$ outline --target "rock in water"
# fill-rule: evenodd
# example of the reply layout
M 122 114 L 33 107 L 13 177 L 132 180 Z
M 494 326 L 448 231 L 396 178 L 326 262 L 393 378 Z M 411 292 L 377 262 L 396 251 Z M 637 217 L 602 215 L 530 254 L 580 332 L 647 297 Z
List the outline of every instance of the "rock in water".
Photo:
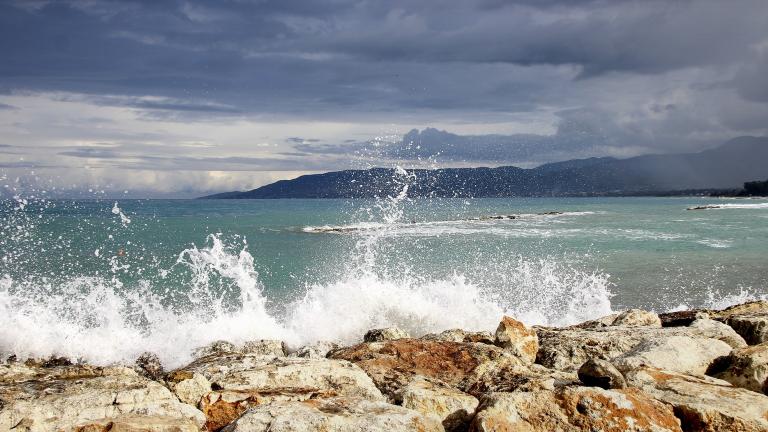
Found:
M 378 342 L 410 338 L 410 335 L 402 329 L 395 327 L 389 327 L 391 328 L 373 329 L 368 331 L 364 336 L 364 342 Z
M 732 386 L 728 382 L 705 376 L 695 377 L 678 373 L 649 368 L 640 368 L 629 372 L 625 376 L 630 386 L 639 388 L 654 398 L 672 406 L 676 415 L 681 421 L 683 430 L 712 432 L 727 431 L 755 432 L 768 430 L 768 396 Z
M 386 403 L 357 398 L 333 398 L 329 399 L 315 399 L 303 401 L 278 401 L 263 405 L 258 405 L 250 409 L 230 425 L 224 428 L 222 432 L 314 432 L 318 431 L 331 432 L 407 432 L 415 431 L 426 432 L 442 432 L 443 428 L 439 421 L 433 418 L 424 416 L 416 411 Z
M 612 323 L 613 326 L 642 327 L 662 327 L 661 321 L 658 315 L 652 312 L 646 311 L 639 309 L 631 309 L 619 314 Z
M 607 390 L 591 387 L 565 387 L 555 391 L 541 390 L 532 392 L 492 393 L 481 400 L 481 404 L 472 424 L 472 431 L 483 432 L 521 431 L 534 432 L 569 431 L 638 432 L 681 432 L 680 423 L 670 407 L 649 397 L 637 389 L 615 390 Z
M 718 360 L 710 369 L 707 373 L 715 377 L 729 382 L 735 386 L 745 388 L 756 392 L 760 392 L 764 393 L 768 392 L 768 343 L 748 347 L 732 351 L 728 356 Z
M 532 363 L 535 361 L 539 346 L 538 337 L 535 331 L 527 327 L 522 323 L 510 317 L 505 316 L 500 323 L 495 332 L 495 344 L 499 346 L 528 363 Z
M 768 314 L 750 314 L 748 315 L 735 315 L 727 318 L 725 322 L 737 332 L 750 345 L 757 345 L 768 341 Z
M 439 383 L 428 380 L 422 377 L 416 377 L 403 389 L 400 398 L 401 406 L 417 411 L 425 416 L 434 418 L 441 423 L 447 432 L 467 430 L 468 426 L 474 415 L 475 410 L 479 402 L 475 397 Z
M 607 361 L 599 359 L 590 359 L 581 366 L 578 371 L 578 377 L 586 386 L 599 387 L 605 389 L 621 389 L 626 388 L 626 382 L 623 376 L 614 365 Z

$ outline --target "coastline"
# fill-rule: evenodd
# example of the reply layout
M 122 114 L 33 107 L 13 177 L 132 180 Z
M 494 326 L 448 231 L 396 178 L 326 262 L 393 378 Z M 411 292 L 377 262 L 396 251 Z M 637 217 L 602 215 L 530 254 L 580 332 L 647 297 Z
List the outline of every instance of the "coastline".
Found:
M 7 358 L 0 365 L 0 430 L 27 431 L 308 431 L 315 430 L 338 431 L 453 431 L 548 430 L 661 431 L 768 430 L 768 301 L 754 301 L 718 310 L 687 310 L 660 314 L 634 309 L 567 327 L 528 327 L 513 318 L 504 316 L 495 333 L 455 329 L 414 338 L 397 328 L 370 330 L 359 344 L 344 347 L 325 341 L 302 347 L 290 347 L 277 340 L 253 341 L 237 346 L 223 340 L 198 349 L 191 364 L 167 372 L 154 354 L 144 353 L 134 364 L 98 367 L 63 358 L 25 359 Z

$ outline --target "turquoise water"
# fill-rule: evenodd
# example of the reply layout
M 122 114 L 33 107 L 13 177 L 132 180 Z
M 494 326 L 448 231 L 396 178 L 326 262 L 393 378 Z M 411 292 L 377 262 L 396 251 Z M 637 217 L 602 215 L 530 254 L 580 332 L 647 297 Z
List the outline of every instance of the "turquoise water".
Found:
M 698 198 L 620 198 L 460 199 L 411 200 L 400 198 L 376 200 L 179 200 L 3 201 L 0 219 L 0 353 L 23 355 L 63 354 L 103 363 L 126 360 L 146 350 L 158 352 L 171 364 L 184 361 L 193 347 L 216 339 L 241 340 L 275 337 L 297 344 L 318 339 L 353 341 L 369 327 L 398 324 L 416 334 L 451 327 L 490 329 L 504 313 L 511 313 L 532 324 L 566 324 L 635 306 L 660 311 L 683 307 L 721 305 L 768 295 L 768 200 L 737 200 Z M 689 211 L 688 207 L 713 203 L 723 208 Z M 514 214 L 514 219 L 489 219 Z

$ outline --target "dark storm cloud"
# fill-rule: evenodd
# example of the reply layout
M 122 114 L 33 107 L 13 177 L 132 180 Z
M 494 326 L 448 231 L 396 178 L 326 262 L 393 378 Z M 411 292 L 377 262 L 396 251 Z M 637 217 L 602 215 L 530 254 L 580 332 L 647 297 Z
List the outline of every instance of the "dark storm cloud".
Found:
M 151 110 L 204 111 L 211 113 L 268 112 L 310 113 L 321 109 L 335 111 L 362 106 L 369 111 L 465 109 L 531 110 L 537 87 L 547 83 L 509 80 L 509 65 L 574 65 L 587 77 L 612 71 L 655 73 L 693 66 L 728 64 L 747 58 L 750 47 L 764 39 L 768 13 L 761 0 L 729 2 L 703 1 L 662 2 L 544 1 L 409 2 L 322 1 L 237 1 L 215 2 L 191 1 L 148 2 L 138 1 L 71 1 L 47 2 L 4 2 L 0 7 L 1 86 L 7 89 L 58 90 L 98 94 L 157 95 L 178 99 L 174 102 L 137 101 L 136 108 Z M 413 91 L 429 83 L 429 92 Z

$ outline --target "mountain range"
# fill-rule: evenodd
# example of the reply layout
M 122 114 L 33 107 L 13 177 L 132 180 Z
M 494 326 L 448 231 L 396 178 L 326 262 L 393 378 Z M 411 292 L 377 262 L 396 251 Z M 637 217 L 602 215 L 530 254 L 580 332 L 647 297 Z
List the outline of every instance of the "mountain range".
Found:
M 551 163 L 528 169 L 511 166 L 468 168 L 420 169 L 407 170 L 407 175 L 398 169 L 376 168 L 361 170 L 346 170 L 303 176 L 290 180 L 283 180 L 248 191 L 221 193 L 204 197 L 210 199 L 332 198 L 366 198 L 398 194 L 407 182 L 409 197 L 476 197 L 635 195 L 687 190 L 738 189 L 747 181 L 768 178 L 768 137 L 738 137 L 716 148 L 696 153 L 647 155 L 624 159 L 606 157 L 582 159 Z

